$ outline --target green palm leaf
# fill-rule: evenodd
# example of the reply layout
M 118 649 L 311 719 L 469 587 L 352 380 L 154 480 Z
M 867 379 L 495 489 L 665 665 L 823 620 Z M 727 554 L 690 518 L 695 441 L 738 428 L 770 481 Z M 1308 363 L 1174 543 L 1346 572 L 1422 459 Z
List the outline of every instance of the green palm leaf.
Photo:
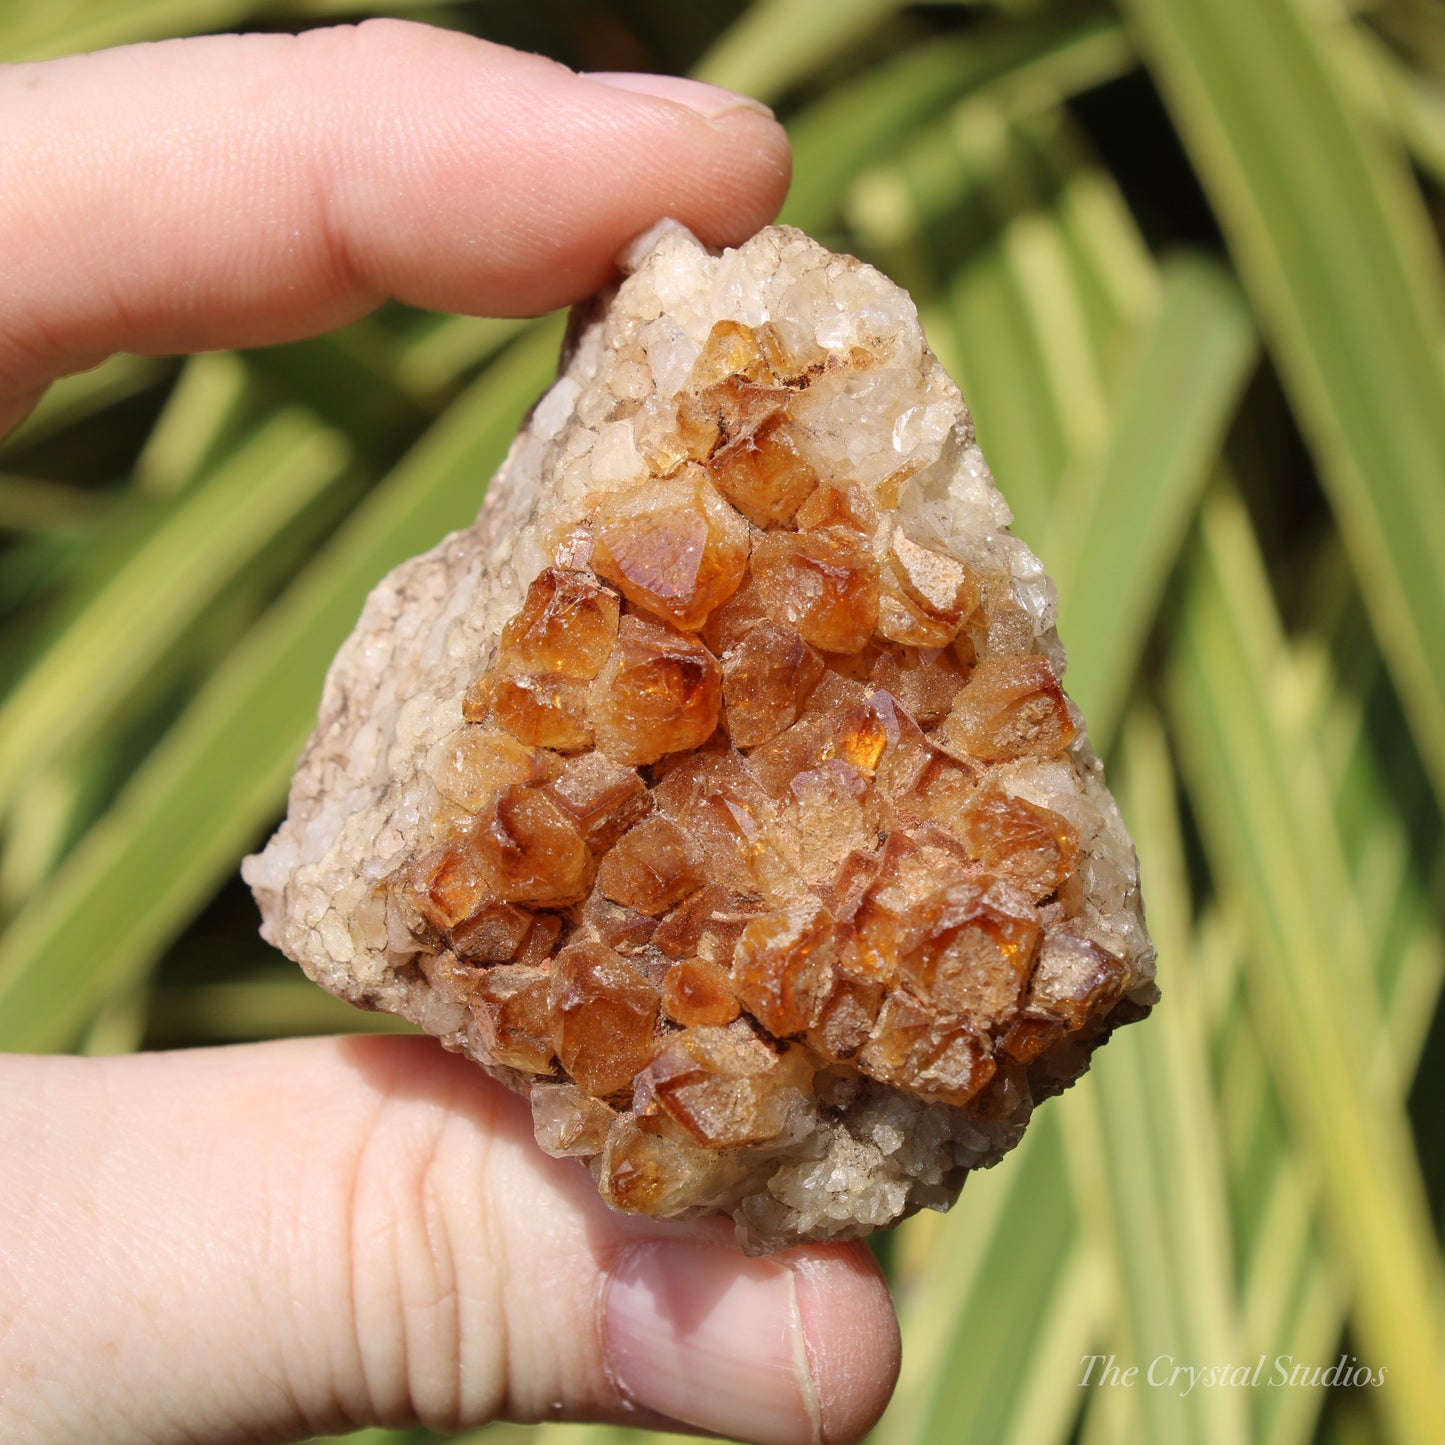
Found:
M 1211 857 L 1245 913 L 1253 936 L 1251 1004 L 1261 1035 L 1271 1040 L 1281 1061 L 1275 1077 L 1292 1125 L 1319 1177 L 1334 1250 L 1351 1271 L 1356 1292 L 1355 1318 L 1363 1346 L 1390 1366 L 1394 1384 L 1383 1402 L 1403 1440 L 1445 1432 L 1445 1395 L 1438 1368 L 1441 1279 L 1428 1211 L 1402 1111 L 1400 1075 L 1374 1043 L 1384 1027 L 1377 993 L 1365 970 L 1370 955 L 1328 814 L 1324 779 L 1311 763 L 1300 725 L 1299 699 L 1272 617 L 1266 586 L 1242 510 L 1224 493 L 1210 507 L 1183 621 L 1191 645 L 1178 651 L 1173 668 L 1173 707 Z
M 537 330 L 481 379 L 371 497 L 213 677 L 56 877 L 22 910 L 0 941 L 0 1048 L 64 1048 L 108 991 L 133 982 L 226 874 L 278 808 L 297 752 L 311 727 L 322 673 L 374 581 L 392 565 L 468 520 L 524 409 L 543 388 L 558 345 L 555 327 Z
M 1439 645 L 1440 618 L 1445 617 L 1445 512 L 1439 491 L 1445 470 L 1445 377 L 1440 356 L 1445 274 L 1426 216 L 1400 157 L 1361 121 L 1325 61 L 1313 23 L 1297 0 L 1124 0 L 1209 193 L 1280 366 L 1336 512 L 1379 637 L 1441 798 L 1445 800 L 1445 649 Z

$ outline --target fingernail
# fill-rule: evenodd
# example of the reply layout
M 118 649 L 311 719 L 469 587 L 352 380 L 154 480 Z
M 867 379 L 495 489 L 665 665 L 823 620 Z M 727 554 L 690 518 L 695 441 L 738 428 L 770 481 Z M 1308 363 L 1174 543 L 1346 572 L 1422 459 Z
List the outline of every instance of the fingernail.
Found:
M 693 110 L 712 120 L 736 111 L 752 111 L 773 119 L 773 112 L 760 101 L 724 88 L 678 76 L 637 72 L 589 72 L 586 78 L 613 88 L 674 102 Z
M 635 1404 L 718 1435 L 769 1445 L 788 1445 L 821 1438 L 819 1406 L 806 1350 L 794 1272 L 769 1260 L 745 1258 L 719 1247 L 669 1241 L 636 1245 L 623 1255 L 611 1278 L 604 1304 L 604 1327 L 609 1366 L 615 1387 Z

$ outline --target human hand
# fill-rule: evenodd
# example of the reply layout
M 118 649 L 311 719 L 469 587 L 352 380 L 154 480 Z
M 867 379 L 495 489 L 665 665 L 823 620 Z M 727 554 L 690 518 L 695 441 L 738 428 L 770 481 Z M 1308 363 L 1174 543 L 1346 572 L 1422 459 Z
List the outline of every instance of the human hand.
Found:
M 898 1334 L 883 1282 L 862 1246 L 804 1247 L 767 1260 L 743 1260 L 718 1220 L 666 1227 L 608 1212 L 581 1170 L 535 1149 L 525 1104 L 424 1038 L 301 1041 L 118 1059 L 0 1057 L 0 1437 L 9 1442 L 283 1440 L 370 1423 L 462 1428 L 498 1417 L 618 1420 L 667 1428 L 677 1422 L 758 1441 L 856 1440 L 881 1412 L 897 1371 Z M 721 91 L 657 77 L 590 78 L 465 37 L 394 21 L 353 29 L 180 41 L 0 71 L 0 432 L 23 416 L 50 380 L 120 349 L 154 353 L 279 342 L 338 326 L 390 297 L 437 309 L 519 315 L 577 299 L 605 279 L 617 249 L 662 214 L 673 214 L 711 243 L 739 241 L 774 214 L 788 181 L 786 139 L 766 114 Z

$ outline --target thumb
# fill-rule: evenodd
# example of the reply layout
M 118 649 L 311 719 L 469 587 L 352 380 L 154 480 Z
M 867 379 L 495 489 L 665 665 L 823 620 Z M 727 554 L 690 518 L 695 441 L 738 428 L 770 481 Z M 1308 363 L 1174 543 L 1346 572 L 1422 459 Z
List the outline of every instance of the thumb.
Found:
M 0 1092 L 9 1102 L 0 1143 L 0 1439 L 198 1440 L 291 1439 L 367 1424 L 468 1428 L 496 1418 L 624 1421 L 645 1426 L 687 1425 L 756 1442 L 854 1441 L 873 1424 L 898 1370 L 898 1334 L 884 1284 L 862 1246 L 810 1246 L 766 1259 L 744 1259 L 716 1220 L 668 1227 L 611 1213 L 576 1163 L 549 1159 L 534 1146 L 526 1104 L 426 1039 L 307 1040 L 121 1059 L 0 1058 Z

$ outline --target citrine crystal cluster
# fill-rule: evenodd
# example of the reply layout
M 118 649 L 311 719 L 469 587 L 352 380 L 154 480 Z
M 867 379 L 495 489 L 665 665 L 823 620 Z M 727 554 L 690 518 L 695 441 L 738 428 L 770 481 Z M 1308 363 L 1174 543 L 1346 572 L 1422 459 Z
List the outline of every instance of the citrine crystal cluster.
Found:
M 1144 1015 L 1155 997 L 1132 848 L 1061 679 L 1052 589 L 1035 558 L 1011 533 L 958 391 L 926 346 L 910 299 L 876 271 L 780 227 L 715 257 L 679 227 L 665 225 L 634 248 L 627 280 L 575 326 L 569 363 L 512 448 L 476 524 L 384 580 L 333 668 L 282 830 L 247 867 L 270 937 L 322 984 L 358 1004 L 401 1012 L 529 1097 L 540 1147 L 585 1160 L 612 1206 L 666 1218 L 708 1209 L 731 1213 L 748 1248 L 854 1236 L 954 1198 L 968 1169 L 993 1163 L 1017 1141 L 1035 1103 L 1072 1083 L 1113 1027 Z

